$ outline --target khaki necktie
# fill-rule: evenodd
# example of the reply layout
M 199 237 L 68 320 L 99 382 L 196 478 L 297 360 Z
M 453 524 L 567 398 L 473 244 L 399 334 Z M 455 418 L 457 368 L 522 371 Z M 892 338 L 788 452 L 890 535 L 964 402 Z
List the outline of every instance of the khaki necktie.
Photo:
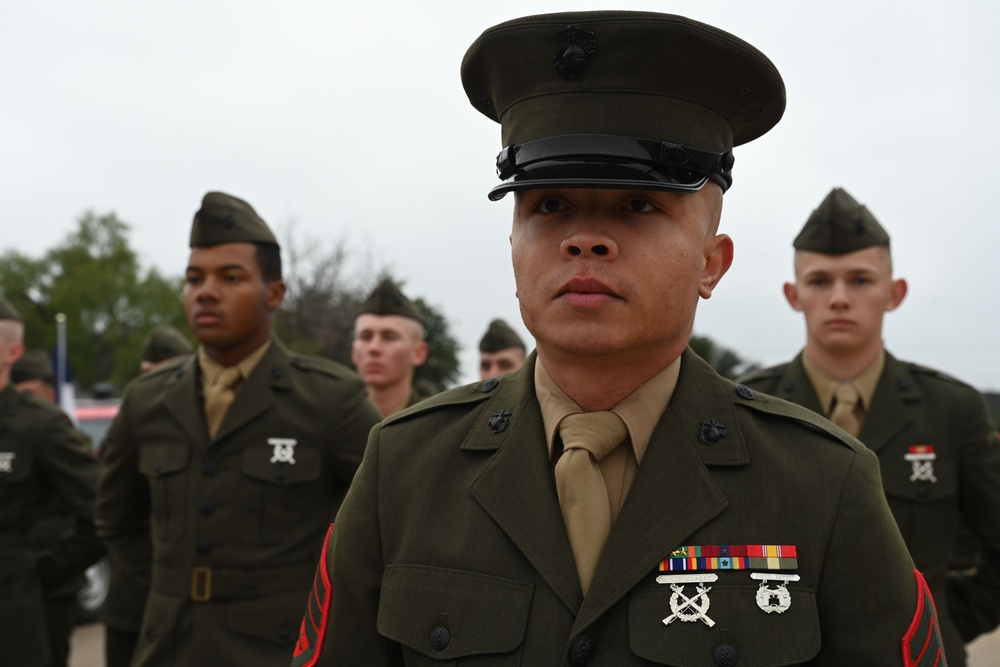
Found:
M 835 395 L 836 401 L 830 420 L 857 438 L 860 431 L 860 423 L 855 411 L 859 400 L 859 393 L 852 383 L 846 382 L 838 385 Z
M 594 412 L 566 416 L 560 424 L 559 430 L 565 450 L 555 466 L 556 487 L 561 508 L 583 593 L 587 592 L 611 528 L 610 504 L 606 484 L 597 463 L 627 438 L 627 429 L 619 416 L 611 412 Z
M 205 412 L 210 436 L 213 440 L 224 417 L 235 397 L 234 387 L 238 384 L 242 376 L 238 367 L 227 367 L 220 372 L 215 381 L 209 388 L 205 397 Z

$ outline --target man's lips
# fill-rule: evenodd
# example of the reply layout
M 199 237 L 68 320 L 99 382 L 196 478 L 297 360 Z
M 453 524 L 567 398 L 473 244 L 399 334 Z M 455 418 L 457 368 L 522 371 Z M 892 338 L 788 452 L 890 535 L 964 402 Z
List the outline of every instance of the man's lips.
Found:
M 194 322 L 197 324 L 210 324 L 219 322 L 222 319 L 221 314 L 215 311 L 199 311 L 194 313 Z
M 602 282 L 594 278 L 582 278 L 578 277 L 569 281 L 559 289 L 558 298 L 570 304 L 582 306 L 599 306 L 621 299 L 613 290 Z

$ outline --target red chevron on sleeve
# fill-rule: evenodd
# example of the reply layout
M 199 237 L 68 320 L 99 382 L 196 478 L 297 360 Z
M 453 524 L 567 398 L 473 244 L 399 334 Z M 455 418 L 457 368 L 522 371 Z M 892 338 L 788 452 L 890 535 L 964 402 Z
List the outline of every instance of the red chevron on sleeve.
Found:
M 917 586 L 917 602 L 914 617 L 902 640 L 903 667 L 946 667 L 947 663 L 944 654 L 937 613 L 931 593 L 921 573 L 914 569 Z
M 314 584 L 303 620 L 290 667 L 313 667 L 318 663 L 325 634 L 330 603 L 331 584 L 327 567 L 327 556 L 330 538 L 335 527 L 332 523 L 324 540 L 320 559 L 314 580 Z

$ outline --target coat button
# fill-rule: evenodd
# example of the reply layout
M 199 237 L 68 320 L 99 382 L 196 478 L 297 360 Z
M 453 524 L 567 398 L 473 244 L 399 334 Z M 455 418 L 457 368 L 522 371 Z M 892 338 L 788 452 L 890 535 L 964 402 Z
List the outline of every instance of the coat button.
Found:
M 196 548 L 196 552 L 200 555 L 206 555 L 210 554 L 213 548 L 213 545 L 210 539 L 205 538 L 197 540 Z
M 203 475 L 207 477 L 212 477 L 218 472 L 218 468 L 217 464 L 213 461 L 207 461 L 203 464 L 202 469 Z
M 589 664 L 596 652 L 596 647 L 594 641 L 587 635 L 582 635 L 572 642 L 569 653 L 569 658 L 570 662 L 573 667 L 584 667 Z
M 285 643 L 290 641 L 294 636 L 292 632 L 287 628 L 281 628 L 278 633 L 278 638 L 281 643 Z
M 487 393 L 491 391 L 497 387 L 500 382 L 499 378 L 491 378 L 478 385 L 481 392 Z
M 287 477 L 287 469 L 283 466 L 274 469 L 273 475 L 275 480 L 280 482 L 284 481 Z
M 447 628 L 439 626 L 432 630 L 429 639 L 431 647 L 436 650 L 440 651 L 446 648 L 450 642 L 450 634 Z
M 736 393 L 741 397 L 747 400 L 753 400 L 757 394 L 750 388 L 745 385 L 740 384 L 736 386 Z
M 215 506 L 213 501 L 209 500 L 203 500 L 199 502 L 198 509 L 199 513 L 203 516 L 210 516 L 214 512 Z
M 731 667 L 737 663 L 738 659 L 738 654 L 735 647 L 731 644 L 727 643 L 722 643 L 717 645 L 714 651 L 714 656 L 715 663 L 721 667 Z

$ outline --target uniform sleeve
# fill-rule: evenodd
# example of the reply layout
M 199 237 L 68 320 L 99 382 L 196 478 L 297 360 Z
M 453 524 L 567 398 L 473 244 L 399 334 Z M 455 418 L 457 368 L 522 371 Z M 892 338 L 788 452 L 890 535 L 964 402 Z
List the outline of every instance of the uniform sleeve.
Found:
M 944 655 L 934 607 L 922 578 L 916 571 L 885 499 L 880 480 L 877 459 L 869 449 L 858 450 L 845 482 L 834 528 L 827 551 L 817 597 L 821 629 L 821 653 L 810 665 L 838 666 L 847 665 L 924 665 L 916 657 Z
M 149 534 L 149 519 L 151 512 L 150 495 L 148 484 L 138 468 L 139 446 L 132 438 L 129 425 L 132 409 L 127 393 L 121 407 L 112 424 L 101 448 L 101 470 L 97 501 L 96 522 L 98 536 L 104 541 L 108 548 L 126 567 L 144 580 L 148 580 L 151 566 L 152 546 Z
M 367 393 L 364 383 L 359 379 L 354 378 L 346 380 L 340 399 L 330 412 L 335 416 L 336 422 L 331 429 L 334 440 L 332 449 L 333 455 L 332 459 L 337 477 L 346 486 L 350 484 L 361 462 L 369 434 L 373 426 L 381 421 L 381 416 L 367 398 Z
M 318 569 L 292 662 L 292 667 L 352 667 L 356 665 L 378 665 L 388 667 L 403 664 L 399 646 L 378 634 L 377 623 L 381 584 L 384 568 L 380 531 L 378 474 L 379 462 L 378 442 L 381 427 L 376 427 L 372 432 L 364 459 L 342 506 L 336 522 L 329 531 L 323 557 Z
M 94 530 L 94 509 L 98 472 L 98 465 L 92 455 L 89 440 L 77 429 L 62 411 L 53 411 L 52 415 L 45 414 L 46 426 L 34 445 L 36 459 L 56 494 L 61 498 L 72 519 L 73 530 L 55 542 L 38 560 L 38 569 L 46 588 L 57 586 L 82 572 L 104 554 L 104 549 Z
M 960 509 L 963 518 L 979 542 L 980 550 L 978 565 L 972 573 L 950 575 L 948 583 L 949 612 L 964 641 L 969 642 L 979 635 L 992 631 L 1000 625 L 1000 441 L 990 426 L 985 405 L 977 393 L 966 401 L 967 409 L 963 414 L 958 426 L 963 429 L 961 436 L 961 463 L 959 483 Z

